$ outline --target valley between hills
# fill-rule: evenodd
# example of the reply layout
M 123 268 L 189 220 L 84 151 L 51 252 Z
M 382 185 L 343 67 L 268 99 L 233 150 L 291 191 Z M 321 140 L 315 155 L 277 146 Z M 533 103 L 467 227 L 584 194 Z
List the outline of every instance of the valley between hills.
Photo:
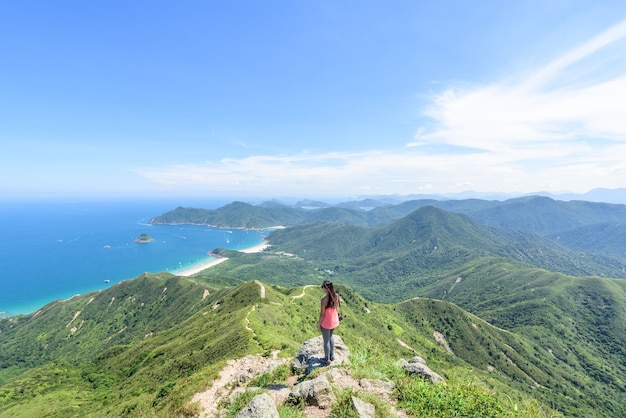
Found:
M 33 314 L 0 319 L 0 416 L 200 416 L 203 410 L 193 396 L 210 388 L 229 361 L 251 355 L 291 360 L 303 343 L 318 335 L 315 325 L 322 293 L 319 284 L 326 278 L 337 284 L 345 318 L 337 332 L 351 350 L 351 366 L 344 366 L 355 377 L 395 382 L 394 396 L 399 409 L 410 416 L 449 416 L 451 408 L 470 416 L 536 416 L 609 417 L 626 416 L 626 237 L 626 206 L 577 201 L 563 202 L 536 196 L 505 201 L 410 201 L 395 205 L 381 204 L 372 208 L 325 206 L 304 209 L 272 202 L 256 205 L 234 202 L 216 210 L 180 208 L 154 218 L 152 223 L 189 223 L 251 228 L 285 225 L 267 235 L 268 248 L 258 254 L 212 249 L 229 260 L 185 278 L 162 272 L 125 281 L 105 290 L 51 303 Z M 397 359 L 421 356 L 432 369 L 447 380 L 445 384 L 422 386 L 406 378 L 396 365 Z M 304 378 L 286 367 L 265 376 L 265 387 Z M 305 416 L 302 407 L 284 405 L 279 416 Z M 346 394 L 336 387 L 338 400 L 331 414 L 340 415 Z M 224 400 L 221 407 L 235 416 L 236 399 Z M 377 416 L 393 416 L 381 406 Z M 473 406 L 484 405 L 482 415 Z

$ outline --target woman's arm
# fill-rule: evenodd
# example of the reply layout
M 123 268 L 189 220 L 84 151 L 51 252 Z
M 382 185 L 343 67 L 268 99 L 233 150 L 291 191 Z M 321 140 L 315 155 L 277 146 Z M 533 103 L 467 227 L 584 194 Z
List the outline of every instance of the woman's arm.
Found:
M 320 304 L 320 312 L 318 322 L 318 329 L 321 333 L 321 324 L 324 317 L 324 315 L 326 304 L 326 298 L 329 296 L 325 296 L 327 297 L 322 298 Z

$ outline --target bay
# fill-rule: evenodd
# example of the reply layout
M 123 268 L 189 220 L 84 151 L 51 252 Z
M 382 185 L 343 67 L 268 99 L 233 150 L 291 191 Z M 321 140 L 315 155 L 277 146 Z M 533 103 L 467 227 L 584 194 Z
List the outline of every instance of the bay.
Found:
M 120 281 L 136 277 L 146 272 L 154 273 L 164 271 L 176 273 L 211 260 L 207 253 L 216 248 L 242 250 L 261 244 L 268 230 L 223 229 L 197 225 L 151 225 L 147 223 L 153 217 L 180 206 L 214 209 L 229 202 L 224 200 L 201 200 L 182 203 L 173 200 L 100 200 L 69 201 L 48 199 L 44 200 L 22 200 L 0 201 L 0 315 L 6 316 L 31 313 L 50 302 L 59 299 L 67 299 L 73 295 L 106 288 Z M 154 239 L 148 243 L 135 243 L 135 239 L 144 232 Z

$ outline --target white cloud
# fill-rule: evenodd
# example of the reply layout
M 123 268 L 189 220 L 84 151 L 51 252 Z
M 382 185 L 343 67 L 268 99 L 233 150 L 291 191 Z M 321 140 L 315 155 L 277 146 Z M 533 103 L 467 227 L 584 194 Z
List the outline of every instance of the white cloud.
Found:
M 626 39 L 626 20 L 559 57 L 529 75 L 467 90 L 449 88 L 433 98 L 425 114 L 434 122 L 432 129 L 418 128 L 414 140 L 404 149 L 366 151 L 358 153 L 303 153 L 279 156 L 261 155 L 238 159 L 225 159 L 200 165 L 174 166 L 139 170 L 142 176 L 165 187 L 244 194 L 309 196 L 354 195 L 369 193 L 443 193 L 467 190 L 502 192 L 530 192 L 542 190 L 583 192 L 596 187 L 626 187 L 626 55 L 615 46 Z M 607 53 L 618 71 L 608 71 L 599 64 L 607 62 Z
M 592 71 L 598 67 L 593 57 L 612 45 L 626 39 L 626 21 L 623 21 L 580 46 L 557 58 L 547 65 L 525 78 L 498 83 L 462 92 L 451 88 L 434 97 L 425 114 L 435 122 L 435 129 L 428 132 L 420 127 L 412 146 L 428 143 L 444 143 L 483 149 L 498 153 L 515 152 L 532 144 L 555 143 L 570 144 L 573 140 L 583 138 L 590 140 L 601 138 L 619 141 L 626 141 L 626 95 L 626 74 L 616 75 L 610 72 L 613 77 L 603 79 Z M 615 55 L 611 61 L 626 64 L 626 54 L 622 48 L 612 51 Z M 575 65 L 580 77 L 564 82 L 565 76 Z

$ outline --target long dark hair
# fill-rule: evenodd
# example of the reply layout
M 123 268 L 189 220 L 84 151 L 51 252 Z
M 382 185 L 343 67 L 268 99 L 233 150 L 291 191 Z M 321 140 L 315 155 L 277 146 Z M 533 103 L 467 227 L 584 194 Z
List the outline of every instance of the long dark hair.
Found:
M 338 306 L 338 296 L 334 289 L 332 282 L 328 280 L 325 280 L 322 285 L 322 288 L 326 288 L 329 292 L 329 296 L 330 296 L 327 301 L 326 308 Z

